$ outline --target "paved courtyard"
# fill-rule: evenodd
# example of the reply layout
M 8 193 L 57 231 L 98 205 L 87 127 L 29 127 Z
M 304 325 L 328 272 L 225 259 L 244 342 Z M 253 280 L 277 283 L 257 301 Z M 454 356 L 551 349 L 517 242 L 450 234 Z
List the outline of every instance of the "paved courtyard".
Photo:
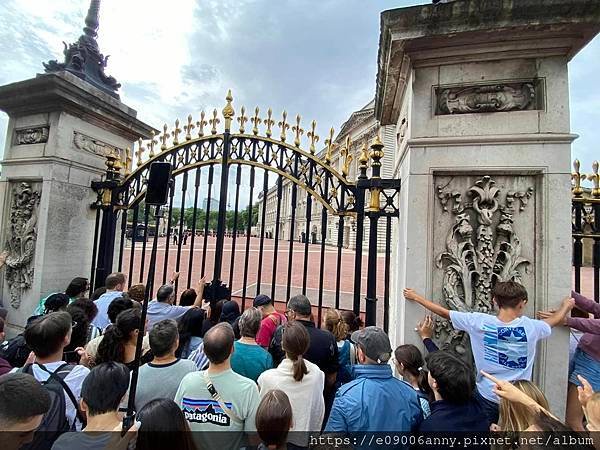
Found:
M 355 276 L 362 276 L 361 298 L 366 294 L 367 252 L 363 256 L 362 274 L 355 274 L 355 251 L 346 249 L 342 250 L 341 265 L 337 266 L 337 247 L 325 247 L 323 278 L 323 305 L 335 306 L 336 274 L 340 270 L 340 308 L 351 309 Z M 166 238 L 159 238 L 156 276 L 154 288 L 158 288 L 163 283 L 164 262 L 168 255 L 167 266 L 167 277 L 177 269 L 180 273 L 179 292 L 188 287 L 188 278 L 190 258 L 192 258 L 191 287 L 195 287 L 202 274 L 202 264 L 204 237 L 195 237 L 193 251 L 190 237 L 179 253 L 176 245 L 171 242 L 168 254 L 166 249 Z M 223 264 L 220 278 L 229 285 L 233 238 L 227 237 L 222 249 L 216 249 L 216 238 L 210 237 L 207 239 L 205 273 L 208 279 L 212 279 L 214 259 L 217 250 L 223 253 Z M 313 303 L 317 305 L 320 283 L 320 270 L 321 248 L 320 244 L 308 244 L 308 267 L 306 280 L 307 294 Z M 278 246 L 275 285 L 275 300 L 284 301 L 287 293 L 289 246 L 290 242 L 280 241 Z M 233 264 L 234 268 L 231 284 L 233 296 L 242 296 L 243 292 L 244 268 L 246 249 L 246 237 L 237 237 Z M 260 239 L 251 237 L 249 249 L 246 298 L 251 299 L 257 294 L 260 247 Z M 273 266 L 275 251 L 275 240 L 265 239 L 264 244 L 260 282 L 260 292 L 270 295 L 273 278 Z M 303 243 L 294 242 L 292 247 L 293 255 L 292 260 L 291 295 L 302 292 L 305 248 Z M 131 283 L 146 282 L 149 267 L 152 238 L 146 243 L 144 274 L 141 273 L 142 242 L 135 242 L 135 256 Z M 379 254 L 377 264 L 377 295 L 380 300 L 378 310 L 378 317 L 382 317 L 384 285 L 384 254 Z M 124 252 L 122 271 L 129 273 L 131 253 L 131 241 L 128 239 Z M 364 311 L 364 301 L 360 309 Z

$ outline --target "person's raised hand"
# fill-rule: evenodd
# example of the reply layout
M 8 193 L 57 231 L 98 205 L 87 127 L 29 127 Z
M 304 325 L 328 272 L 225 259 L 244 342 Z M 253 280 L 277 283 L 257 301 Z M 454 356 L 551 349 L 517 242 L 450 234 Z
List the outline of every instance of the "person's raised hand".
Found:
M 174 271 L 172 275 L 170 280 L 170 284 L 174 284 L 178 279 L 180 275 L 180 272 L 178 272 Z
M 403 293 L 404 297 L 408 300 L 413 301 L 417 300 L 419 296 L 412 288 L 405 288 L 403 291 Z
M 415 330 L 423 340 L 427 338 L 432 338 L 435 331 L 435 322 L 431 315 L 426 315 L 423 320 L 418 323 Z
M 568 311 L 572 310 L 575 306 L 575 300 L 572 298 L 568 297 L 564 299 L 563 300 L 561 306 L 563 308 L 567 311 Z
M 6 259 L 8 258 L 9 254 L 8 250 L 6 250 L 1 253 L 0 254 L 0 267 L 2 267 L 5 263 Z
M 538 404 L 533 399 L 513 385 L 513 384 L 505 380 L 501 380 L 482 370 L 480 373 L 495 384 L 493 390 L 496 395 L 509 401 L 523 404 L 529 406 Z
M 26 364 L 33 364 L 35 361 L 35 355 L 33 351 L 31 351 L 28 356 L 27 361 L 26 359 Z
M 578 398 L 581 405 L 585 410 L 587 404 L 593 395 L 594 393 L 593 389 L 590 383 L 585 378 L 580 375 L 577 375 L 578 380 L 580 381 L 582 385 L 577 387 L 578 394 Z
M 552 315 L 556 313 L 556 310 L 552 309 L 551 310 L 545 311 L 538 311 L 536 315 L 539 320 L 543 320 L 548 318 L 552 316 Z
M 80 364 L 87 367 L 92 367 L 94 364 L 94 360 L 86 351 L 83 347 L 76 347 L 75 352 L 79 355 L 80 359 Z

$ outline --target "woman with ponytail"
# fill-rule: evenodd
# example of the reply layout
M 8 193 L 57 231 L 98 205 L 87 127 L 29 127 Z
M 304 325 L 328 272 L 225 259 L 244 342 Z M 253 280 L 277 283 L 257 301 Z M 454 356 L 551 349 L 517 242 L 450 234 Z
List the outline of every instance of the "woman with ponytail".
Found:
M 355 348 L 347 338 L 348 334 L 349 328 L 342 315 L 338 310 L 332 308 L 328 309 L 323 319 L 323 328 L 332 333 L 336 339 L 338 350 L 338 356 L 339 368 L 336 380 L 336 389 L 342 385 L 352 380 L 351 367 L 356 361 Z
M 285 352 L 286 356 L 277 368 L 265 371 L 258 377 L 258 385 L 263 397 L 269 391 L 275 389 L 282 390 L 288 395 L 294 419 L 293 431 L 302 433 L 292 433 L 287 440 L 289 449 L 308 448 L 308 432 L 320 432 L 324 415 L 325 407 L 323 394 L 325 378 L 324 373 L 314 364 L 310 362 L 303 357 L 309 346 L 310 339 L 305 327 L 296 321 L 291 321 L 284 325 L 282 340 L 282 348 Z
M 417 393 L 421 406 L 424 418 L 427 418 L 431 412 L 429 402 L 434 401 L 433 392 L 428 383 L 428 373 L 424 366 L 425 364 L 420 350 L 416 346 L 409 344 L 398 346 L 394 353 L 395 365 L 397 370 L 405 382 L 411 385 Z
M 141 314 L 138 309 L 134 308 L 123 311 L 117 316 L 115 324 L 108 327 L 105 332 L 98 348 L 95 360 L 95 364 L 111 361 L 122 363 L 126 365 L 129 369 L 133 369 L 137 341 L 141 320 Z M 141 358 L 140 365 L 150 362 L 153 358 L 151 351 L 147 351 Z

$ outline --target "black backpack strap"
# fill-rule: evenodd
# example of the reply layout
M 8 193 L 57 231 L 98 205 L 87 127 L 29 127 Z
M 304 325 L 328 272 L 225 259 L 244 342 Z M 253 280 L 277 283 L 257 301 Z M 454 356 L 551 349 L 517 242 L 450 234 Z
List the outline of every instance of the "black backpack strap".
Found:
M 76 413 L 76 417 L 84 427 L 88 424 L 85 418 L 79 408 L 78 402 L 73 393 L 69 387 L 64 380 L 64 379 L 73 369 L 76 366 L 71 364 L 66 363 L 57 368 L 54 372 L 49 371 L 43 364 L 36 363 L 41 369 L 49 374 L 49 378 L 53 379 L 60 383 L 67 395 L 71 401 L 75 409 Z M 68 371 L 63 369 L 68 368 Z

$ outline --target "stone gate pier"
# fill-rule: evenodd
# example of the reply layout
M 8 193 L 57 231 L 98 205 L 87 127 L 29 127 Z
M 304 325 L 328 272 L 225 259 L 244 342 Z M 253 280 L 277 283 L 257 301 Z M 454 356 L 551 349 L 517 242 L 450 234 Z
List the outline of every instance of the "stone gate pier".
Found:
M 570 177 L 571 143 L 577 136 L 570 132 L 567 62 L 599 32 L 599 2 L 592 0 L 541 0 L 497 1 L 463 0 L 442 4 L 396 9 L 382 13 L 376 100 L 375 110 L 382 125 L 396 124 L 397 142 L 396 176 L 401 177 L 400 222 L 396 229 L 392 272 L 391 331 L 394 343 L 418 343 L 414 327 L 426 312 L 419 306 L 405 302 L 401 291 L 408 286 L 456 310 L 491 311 L 490 291 L 494 280 L 520 280 L 529 291 L 528 315 L 557 305 L 571 290 L 571 210 Z M 539 350 L 534 377 L 551 401 L 552 410 L 564 413 L 566 393 L 569 338 L 567 329 L 557 329 Z M 468 341 L 454 332 L 448 323 L 438 322 L 436 337 L 439 344 L 469 353 Z

